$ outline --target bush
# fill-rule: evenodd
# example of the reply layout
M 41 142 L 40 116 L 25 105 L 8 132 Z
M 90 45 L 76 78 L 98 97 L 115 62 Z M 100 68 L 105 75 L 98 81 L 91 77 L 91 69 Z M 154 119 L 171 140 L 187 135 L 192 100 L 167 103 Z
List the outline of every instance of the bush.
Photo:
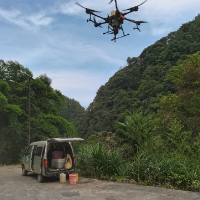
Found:
M 122 156 L 122 154 L 117 150 L 109 150 L 104 147 L 103 147 L 98 143 L 97 145 L 91 146 L 82 147 L 79 152 L 77 156 L 77 168 L 84 172 L 85 175 L 89 175 L 97 177 L 106 176 L 106 175 L 111 176 L 117 174 L 118 174 L 119 167 L 120 167 L 123 161 Z
M 197 191 L 200 191 L 200 168 L 199 166 L 200 160 L 199 158 L 183 156 L 184 155 L 170 154 L 165 153 L 161 154 L 150 154 L 143 152 L 137 152 L 131 161 L 124 161 L 123 156 L 119 151 L 115 149 L 112 151 L 107 149 L 99 144 L 95 144 L 97 145 L 82 147 L 77 156 L 77 167 L 86 175 L 93 176 L 98 178 L 105 177 L 124 177 L 127 179 L 133 179 L 138 182 L 149 185 L 161 185 L 167 187 L 174 188 Z
M 190 190 L 195 190 L 200 191 L 200 176 L 199 159 L 193 158 L 189 158 L 185 156 L 179 155 L 170 155 L 165 154 L 159 155 L 160 154 L 149 155 L 142 153 L 137 153 L 134 158 L 133 162 L 124 163 L 120 168 L 119 175 L 126 177 L 130 179 L 133 179 L 139 182 L 143 182 L 149 185 L 165 185 L 171 186 L 175 188 Z

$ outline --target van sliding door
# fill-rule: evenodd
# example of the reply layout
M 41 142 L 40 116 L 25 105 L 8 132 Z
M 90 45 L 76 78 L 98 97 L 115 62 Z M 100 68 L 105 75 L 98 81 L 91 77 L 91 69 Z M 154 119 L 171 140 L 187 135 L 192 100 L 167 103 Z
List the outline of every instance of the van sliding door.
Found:
M 43 147 L 39 146 L 37 146 L 36 151 L 34 157 L 34 167 L 33 172 L 39 174 L 41 174 L 42 160 L 42 153 Z

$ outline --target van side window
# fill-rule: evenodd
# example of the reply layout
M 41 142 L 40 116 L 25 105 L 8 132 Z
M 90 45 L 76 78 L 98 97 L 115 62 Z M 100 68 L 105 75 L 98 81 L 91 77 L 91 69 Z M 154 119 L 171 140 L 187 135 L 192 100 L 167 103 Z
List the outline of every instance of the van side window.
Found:
M 41 156 L 41 155 L 43 148 L 44 147 L 37 147 L 36 151 L 35 156 Z
M 26 152 L 26 155 L 30 155 L 30 154 L 32 147 L 33 146 L 29 146 L 29 147 Z

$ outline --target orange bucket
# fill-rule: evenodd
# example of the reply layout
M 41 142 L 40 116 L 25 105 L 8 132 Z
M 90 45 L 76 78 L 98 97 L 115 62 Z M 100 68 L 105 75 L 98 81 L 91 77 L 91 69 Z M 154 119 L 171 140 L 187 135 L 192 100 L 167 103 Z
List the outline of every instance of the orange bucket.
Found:
M 72 185 L 76 184 L 76 179 L 77 175 L 75 174 L 69 174 L 69 183 Z
M 78 182 L 78 174 L 76 174 L 76 182 Z

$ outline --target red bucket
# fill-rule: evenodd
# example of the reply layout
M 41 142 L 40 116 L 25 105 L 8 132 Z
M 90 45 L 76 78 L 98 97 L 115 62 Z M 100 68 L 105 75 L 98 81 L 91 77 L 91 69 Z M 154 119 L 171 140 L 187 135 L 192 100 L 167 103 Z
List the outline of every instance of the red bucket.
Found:
M 78 175 L 74 174 L 69 174 L 69 183 L 72 185 L 76 184 L 76 176 Z

